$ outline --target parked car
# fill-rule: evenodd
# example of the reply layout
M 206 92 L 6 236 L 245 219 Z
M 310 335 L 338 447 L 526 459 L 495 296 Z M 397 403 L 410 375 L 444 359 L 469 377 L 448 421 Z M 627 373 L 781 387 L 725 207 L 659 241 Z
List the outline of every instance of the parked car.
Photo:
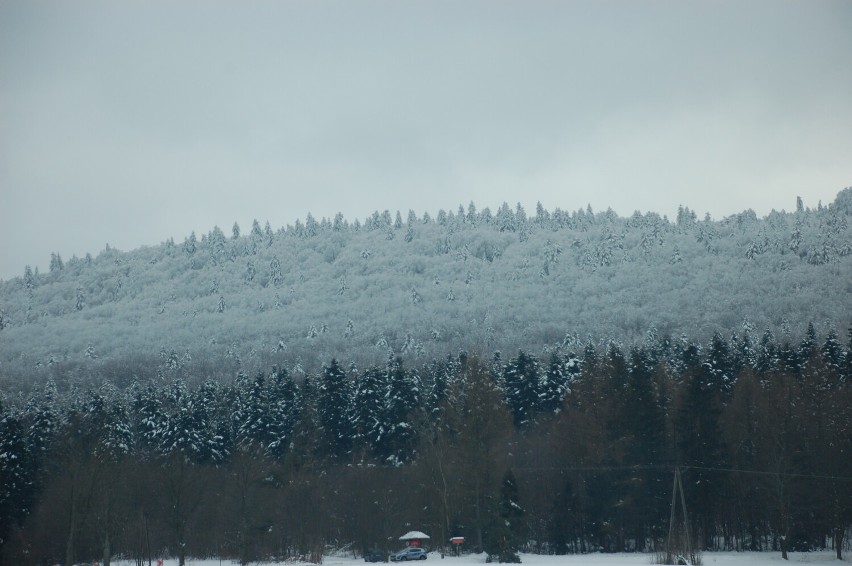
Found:
M 387 559 L 384 551 L 374 548 L 372 548 L 367 550 L 364 554 L 364 558 L 366 562 L 383 562 L 387 561 Z
M 423 548 L 411 547 L 391 555 L 390 559 L 395 562 L 413 560 L 425 560 L 427 557 L 427 553 Z

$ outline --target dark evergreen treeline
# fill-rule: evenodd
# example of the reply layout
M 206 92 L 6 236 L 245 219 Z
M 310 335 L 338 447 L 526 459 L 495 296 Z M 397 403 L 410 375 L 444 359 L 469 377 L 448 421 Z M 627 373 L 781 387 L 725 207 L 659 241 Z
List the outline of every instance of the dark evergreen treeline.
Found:
M 92 389 L 59 391 L 53 381 L 23 397 L 4 400 L 0 413 L 0 562 L 22 564 L 54 564 L 114 557 L 213 556 L 240 558 L 241 562 L 296 556 L 316 557 L 327 544 L 390 548 L 409 526 L 427 531 L 438 546 L 452 535 L 466 536 L 469 546 L 509 560 L 515 548 L 554 553 L 659 549 L 668 531 L 674 469 L 681 469 L 692 535 L 704 549 L 841 548 L 852 521 L 852 329 L 845 347 L 833 332 L 820 341 L 811 324 L 800 344 L 778 343 L 769 332 L 754 343 L 747 333 L 727 340 L 717 335 L 708 345 L 652 337 L 641 347 L 554 351 L 539 357 L 526 353 L 487 359 L 465 353 L 413 369 L 392 356 L 384 366 L 361 369 L 332 361 L 318 373 L 296 379 L 284 369 L 189 387 L 184 380 L 139 382 L 120 389 L 108 382 Z

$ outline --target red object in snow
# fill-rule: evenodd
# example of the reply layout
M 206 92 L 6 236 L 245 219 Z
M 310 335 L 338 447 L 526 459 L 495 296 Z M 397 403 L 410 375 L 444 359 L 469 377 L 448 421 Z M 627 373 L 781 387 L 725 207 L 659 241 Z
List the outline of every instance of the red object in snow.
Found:
M 459 545 L 463 543 L 464 543 L 464 537 L 452 537 L 451 539 L 450 537 L 450 542 L 455 545 Z
M 423 541 L 429 539 L 430 537 L 424 533 L 420 531 L 410 531 L 398 539 L 405 542 L 408 547 L 422 547 Z

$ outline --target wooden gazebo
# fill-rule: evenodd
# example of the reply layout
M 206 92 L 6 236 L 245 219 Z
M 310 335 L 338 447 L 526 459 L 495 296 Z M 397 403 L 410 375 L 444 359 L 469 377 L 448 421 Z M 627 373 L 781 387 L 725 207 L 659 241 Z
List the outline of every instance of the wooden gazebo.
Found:
M 420 548 L 423 544 L 423 541 L 431 538 L 424 533 L 420 531 L 409 531 L 409 532 L 398 538 L 400 539 L 398 540 L 405 541 L 407 546 Z

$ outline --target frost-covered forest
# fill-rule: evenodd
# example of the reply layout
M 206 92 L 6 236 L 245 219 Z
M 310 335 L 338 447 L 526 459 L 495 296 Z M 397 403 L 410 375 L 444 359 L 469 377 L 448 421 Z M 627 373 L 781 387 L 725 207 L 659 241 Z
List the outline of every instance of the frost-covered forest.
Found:
M 119 556 L 232 557 L 242 561 L 318 556 L 325 545 L 386 548 L 402 524 L 431 531 L 439 542 L 458 534 L 502 562 L 522 551 L 548 553 L 659 550 L 668 537 L 674 478 L 681 476 L 691 538 L 703 549 L 842 549 L 852 524 L 852 307 L 852 192 L 849 187 L 832 204 L 757 217 L 751 210 L 716 221 L 682 207 L 673 221 L 650 212 L 622 218 L 613 212 L 525 210 L 505 204 L 494 212 L 471 205 L 434 216 L 377 212 L 365 220 L 307 218 L 279 230 L 255 221 L 245 234 L 238 225 L 125 253 L 111 248 L 83 258 L 53 256 L 47 274 L 26 268 L 22 276 L 0 285 L 0 563 L 71 563 Z
M 489 357 L 496 351 L 548 353 L 590 342 L 602 348 L 612 340 L 625 345 L 641 344 L 649 332 L 664 336 L 686 335 L 705 343 L 717 332 L 724 336 L 747 329 L 793 340 L 810 320 L 820 332 L 843 332 L 852 320 L 852 231 L 852 189 L 844 189 L 829 206 L 808 207 L 799 200 L 793 212 L 774 212 L 760 219 L 751 210 L 715 221 L 682 207 L 674 220 L 649 212 L 620 217 L 612 211 L 524 209 L 504 204 L 495 211 L 470 205 L 435 214 L 376 212 L 364 220 L 312 217 L 278 229 L 256 221 L 249 227 L 214 228 L 208 233 L 125 252 L 107 247 L 98 254 L 65 259 L 54 253 L 47 274 L 25 268 L 21 276 L 0 283 L 0 385 L 8 392 L 53 378 L 59 385 L 96 383 L 104 375 L 125 386 L 130 378 L 175 377 L 229 379 L 239 371 L 250 374 L 276 365 L 296 374 L 315 371 L 334 358 L 363 366 L 380 363 L 391 353 L 411 364 L 457 354 L 461 349 Z

